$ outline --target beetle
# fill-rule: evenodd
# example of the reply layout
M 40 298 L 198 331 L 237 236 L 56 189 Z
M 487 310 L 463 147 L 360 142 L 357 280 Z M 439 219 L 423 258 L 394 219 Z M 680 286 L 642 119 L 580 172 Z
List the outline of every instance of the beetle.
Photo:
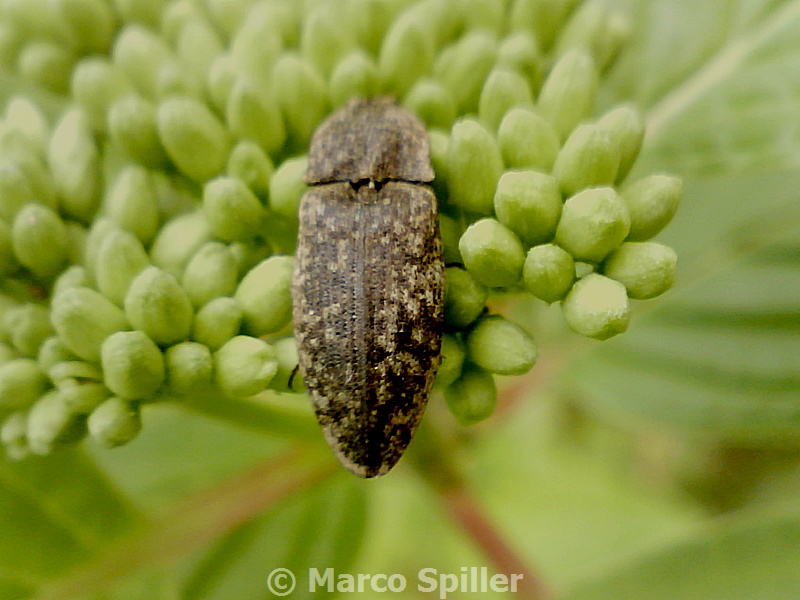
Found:
M 323 122 L 312 137 L 305 181 L 310 186 L 300 203 L 298 239 L 292 286 L 294 331 L 298 346 L 299 367 L 327 441 L 342 464 L 353 473 L 364 478 L 384 475 L 396 464 L 407 447 L 423 415 L 438 366 L 442 335 L 444 270 L 436 198 L 429 184 L 434 179 L 427 133 L 420 120 L 389 97 L 355 98 Z

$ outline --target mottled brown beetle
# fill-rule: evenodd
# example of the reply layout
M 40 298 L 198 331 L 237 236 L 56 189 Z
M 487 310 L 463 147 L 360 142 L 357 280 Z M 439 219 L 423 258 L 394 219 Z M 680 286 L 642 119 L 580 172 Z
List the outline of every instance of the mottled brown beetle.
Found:
M 410 442 L 424 411 L 439 362 L 443 313 L 443 264 L 436 199 L 428 184 L 433 178 L 427 133 L 420 120 L 389 98 L 354 99 L 322 123 L 312 138 L 305 181 L 312 186 L 303 197 L 299 212 L 299 229 L 293 285 L 293 320 L 299 355 L 299 367 L 327 441 L 344 467 L 360 477 L 373 477 L 385 474 L 396 464 Z

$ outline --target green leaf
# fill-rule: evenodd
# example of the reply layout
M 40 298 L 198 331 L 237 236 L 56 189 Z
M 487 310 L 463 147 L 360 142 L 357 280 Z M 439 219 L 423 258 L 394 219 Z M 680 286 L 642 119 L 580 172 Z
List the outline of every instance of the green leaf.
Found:
M 309 567 L 316 567 L 321 573 L 327 568 L 333 568 L 335 573 L 349 573 L 360 548 L 367 519 L 367 505 L 364 483 L 342 473 L 323 484 L 299 494 L 269 513 L 246 524 L 224 538 L 203 556 L 189 567 L 181 595 L 186 600 L 209 600 L 219 598 L 258 598 L 266 596 L 268 576 L 273 569 L 282 568 L 289 569 L 296 577 L 296 588 L 291 598 L 333 597 L 318 589 L 314 594 L 309 592 Z
M 625 564 L 613 572 L 585 582 L 577 588 L 559 598 L 559 600 L 641 600 L 699 600 L 714 599 L 737 600 L 781 600 L 800 597 L 800 579 L 797 575 L 797 566 L 800 561 L 800 514 L 757 519 L 725 521 L 696 536 Z
M 690 0 L 657 0 L 652 2 L 628 2 L 636 36 L 625 52 L 615 74 L 614 101 L 633 100 L 647 109 L 647 146 L 650 150 L 637 167 L 644 170 L 671 170 L 682 174 L 723 172 L 730 169 L 760 171 L 795 166 L 800 155 L 800 138 L 796 134 L 800 121 L 800 70 L 796 68 L 800 42 L 800 0 L 709 0 L 701 3 Z
M 634 318 L 635 324 L 626 335 L 607 343 L 573 365 L 572 371 L 586 405 L 603 419 L 627 421 L 644 420 L 724 438 L 748 442 L 794 438 L 800 434 L 800 259 L 800 209 L 794 192 L 800 184 L 800 176 L 794 173 L 781 176 L 718 179 L 687 186 L 686 202 L 673 229 L 664 238 L 675 246 L 680 257 L 677 289 L 667 294 L 647 318 Z
M 101 472 L 77 449 L 41 458 L 30 458 L 20 462 L 0 462 L 0 589 L 0 597 L 7 599 L 28 597 L 37 586 L 45 580 L 82 562 L 103 544 L 129 530 L 139 520 L 136 511 L 119 496 Z

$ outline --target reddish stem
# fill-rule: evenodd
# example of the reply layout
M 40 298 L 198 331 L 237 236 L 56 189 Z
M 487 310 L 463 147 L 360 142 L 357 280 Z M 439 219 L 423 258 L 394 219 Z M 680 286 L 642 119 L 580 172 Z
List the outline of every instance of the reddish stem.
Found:
M 472 539 L 499 572 L 508 576 L 515 574 L 522 575 L 517 592 L 517 597 L 533 600 L 545 600 L 551 596 L 539 577 L 530 569 L 500 533 L 473 497 L 462 488 L 439 491 L 448 512 L 452 517 Z

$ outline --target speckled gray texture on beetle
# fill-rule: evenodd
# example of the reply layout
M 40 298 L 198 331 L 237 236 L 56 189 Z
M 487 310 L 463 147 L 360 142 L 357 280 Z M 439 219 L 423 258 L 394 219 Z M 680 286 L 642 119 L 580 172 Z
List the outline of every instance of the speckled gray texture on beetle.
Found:
M 429 185 L 433 178 L 427 132 L 416 117 L 389 98 L 354 99 L 326 120 L 316 131 L 311 142 L 306 182 L 312 186 L 304 195 L 299 212 L 299 229 L 293 285 L 293 318 L 299 356 L 299 366 L 326 438 L 342 465 L 360 477 L 374 477 L 387 473 L 397 462 L 408 445 L 423 415 L 439 362 L 443 315 L 443 263 L 436 198 Z

